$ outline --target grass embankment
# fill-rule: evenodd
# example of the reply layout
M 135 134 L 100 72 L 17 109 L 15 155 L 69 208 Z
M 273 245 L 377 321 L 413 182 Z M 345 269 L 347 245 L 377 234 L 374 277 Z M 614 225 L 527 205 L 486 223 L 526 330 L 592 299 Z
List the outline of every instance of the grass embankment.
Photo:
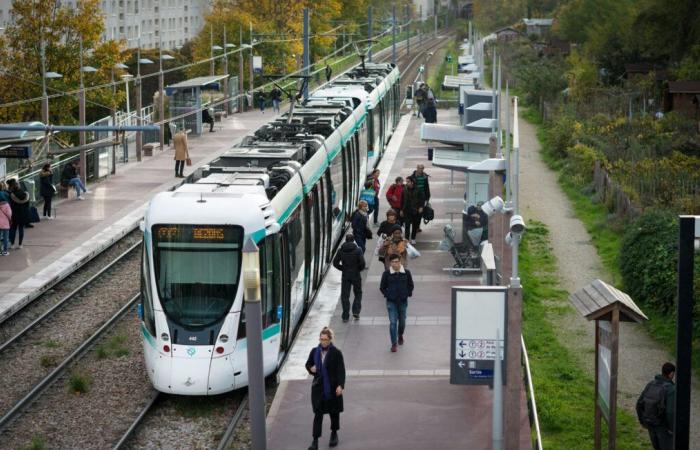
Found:
M 431 71 L 428 78 L 428 84 L 433 90 L 436 97 L 441 100 L 456 100 L 458 95 L 458 90 L 442 90 L 442 83 L 446 74 L 457 74 L 458 58 L 460 54 L 457 41 L 453 39 L 447 45 L 440 48 L 431 59 L 434 65 L 439 60 L 439 65 L 436 70 Z M 452 56 L 452 62 L 448 63 L 446 59 L 447 54 Z M 454 73 L 452 68 L 454 66 Z
M 549 134 L 542 122 L 541 116 L 531 108 L 524 109 L 522 117 L 529 122 L 537 126 L 537 135 L 542 147 L 541 155 L 548 167 L 558 172 L 558 181 L 562 189 L 571 203 L 577 217 L 582 222 L 588 233 L 606 272 L 614 285 L 624 291 L 624 284 L 619 267 L 619 258 L 624 230 L 626 223 L 614 215 L 609 214 L 604 204 L 598 201 L 596 195 L 590 192 L 590 187 L 577 182 L 563 171 L 562 161 L 552 156 Z M 674 315 L 669 315 L 650 307 L 640 306 L 649 319 L 642 325 L 652 338 L 659 342 L 669 353 L 674 354 L 676 343 L 676 319 Z M 700 370 L 700 352 L 695 351 L 692 356 L 692 366 L 695 371 Z
M 541 427 L 544 448 L 561 449 L 593 449 L 594 381 L 578 364 L 576 359 L 567 348 L 559 342 L 553 324 L 569 311 L 567 292 L 561 288 L 556 272 L 556 260 L 551 251 L 547 228 L 540 222 L 529 220 L 527 234 L 523 242 L 520 258 L 521 275 L 523 280 L 523 334 L 528 350 Z M 621 449 L 648 449 L 648 439 L 633 416 L 626 411 L 618 410 L 617 446 Z M 594 359 L 594 352 L 589 356 Z

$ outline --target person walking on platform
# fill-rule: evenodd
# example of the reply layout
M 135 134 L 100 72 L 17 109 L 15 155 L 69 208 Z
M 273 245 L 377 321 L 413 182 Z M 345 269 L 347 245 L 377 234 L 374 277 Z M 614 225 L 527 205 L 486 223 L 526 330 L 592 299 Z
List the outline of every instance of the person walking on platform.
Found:
M 425 89 L 426 90 L 425 101 L 423 112 L 425 123 L 437 123 L 437 109 L 436 111 L 437 100 L 432 90 L 429 86 L 426 86 Z
M 676 369 L 673 363 L 667 362 L 662 367 L 662 372 L 649 382 L 639 397 L 636 404 L 636 410 L 639 422 L 648 432 L 654 450 L 673 450 L 673 429 L 675 417 L 675 398 L 676 388 L 673 382 Z
M 313 428 L 312 432 L 313 440 L 307 450 L 318 450 L 318 439 L 322 436 L 323 415 L 329 413 L 331 421 L 331 432 L 329 447 L 334 447 L 338 446 L 339 414 L 344 411 L 343 398 L 343 392 L 345 384 L 345 368 L 342 352 L 333 345 L 334 334 L 330 328 L 324 327 L 320 333 L 318 346 L 312 349 L 305 365 L 306 369 L 313 377 L 311 392 L 311 401 L 314 414 Z
M 389 209 L 386 213 L 386 220 L 381 223 L 376 234 L 381 237 L 383 234 L 385 238 L 391 237 L 395 225 L 401 225 L 398 219 L 398 215 L 397 211 L 393 209 Z
M 81 194 L 81 189 L 83 194 L 87 194 L 89 192 L 86 188 L 78 173 L 78 161 L 73 161 L 73 162 L 66 164 L 63 169 L 61 176 L 61 184 L 64 186 L 73 186 L 76 192 L 77 196 L 77 200 L 84 200 L 84 198 Z
M 388 312 L 390 324 L 389 328 L 391 343 L 391 352 L 396 352 L 398 348 L 397 345 L 403 345 L 406 321 L 406 315 L 408 298 L 412 296 L 414 285 L 411 272 L 405 268 L 401 263 L 401 258 L 397 253 L 389 256 L 390 265 L 388 269 L 383 272 L 380 284 L 380 290 L 386 299 L 386 304 Z
M 54 218 L 51 213 L 52 207 L 52 199 L 56 192 L 53 182 L 53 173 L 49 164 L 44 164 L 40 173 L 40 193 L 44 200 L 43 213 L 43 217 L 50 220 Z
M 12 211 L 9 202 L 9 195 L 0 188 L 0 256 L 7 256 L 9 253 L 9 236 L 12 220 Z
M 343 323 L 349 321 L 350 305 L 349 299 L 351 286 L 353 290 L 354 298 L 352 305 L 352 313 L 355 320 L 360 318 L 362 295 L 362 286 L 361 271 L 364 270 L 366 264 L 362 251 L 355 242 L 353 234 L 346 234 L 345 243 L 340 247 L 333 261 L 333 266 L 342 272 L 341 296 L 342 316 Z
M 175 135 L 173 139 L 175 150 L 175 154 L 174 158 L 175 162 L 175 177 L 184 178 L 183 172 L 184 170 L 185 162 L 191 158 L 188 151 L 188 145 L 187 136 L 183 129 L 180 129 Z
M 365 200 L 360 200 L 358 203 L 358 208 L 356 209 L 351 217 L 351 225 L 355 242 L 364 254 L 366 246 L 366 240 L 371 239 L 372 234 L 368 227 L 368 222 L 369 206 Z
M 402 206 L 402 193 L 404 188 L 403 177 L 397 177 L 394 184 L 389 187 L 386 193 L 386 197 L 389 204 L 392 209 L 396 211 L 400 211 Z
M 279 113 L 280 111 L 280 105 L 282 94 L 281 90 L 277 87 L 276 86 L 270 91 L 269 95 L 272 102 L 273 112 Z
M 12 221 L 9 233 L 9 241 L 13 248 L 17 248 L 21 249 L 23 247 L 24 231 L 25 226 L 29 223 L 29 203 L 30 197 L 28 193 L 20 188 L 19 184 L 16 179 L 12 179 L 7 182 L 10 195 L 10 205 L 12 213 Z M 15 247 L 15 238 L 17 234 L 19 235 L 18 246 Z
M 415 180 L 412 176 L 407 178 L 406 183 L 406 187 L 403 192 L 401 216 L 403 218 L 405 226 L 405 237 L 410 240 L 411 244 L 415 244 L 415 239 L 420 223 L 425 202 L 424 194 L 415 187 Z
M 376 192 L 373 186 L 373 181 L 369 178 L 365 183 L 363 188 L 360 193 L 360 200 L 364 200 L 368 206 L 368 222 L 369 220 L 369 215 L 373 214 L 376 208 L 375 204 L 376 198 Z
M 391 255 L 399 255 L 401 263 L 403 267 L 407 267 L 407 248 L 409 243 L 403 236 L 401 226 L 395 223 L 392 228 L 390 233 L 384 243 L 383 248 L 380 252 L 380 255 L 384 257 L 385 271 L 390 268 Z
M 416 117 L 421 117 L 421 114 L 423 114 L 423 110 L 425 106 L 426 94 L 426 87 L 425 83 L 421 83 L 419 87 L 416 91 L 414 95 L 417 107 Z
M 416 169 L 413 173 L 412 176 L 415 182 L 416 188 L 421 192 L 422 192 L 425 199 L 425 203 L 429 202 L 431 196 L 430 192 L 429 177 L 431 176 L 424 172 L 424 164 L 418 164 Z M 421 221 L 418 221 L 418 227 L 417 232 L 420 233 L 421 231 Z
M 374 191 L 374 202 L 372 207 L 373 223 L 374 226 L 378 226 L 379 199 L 379 194 L 381 186 L 379 180 L 380 170 L 378 169 L 374 169 L 367 181 L 372 183 L 372 188 Z
M 203 123 L 207 123 L 211 126 L 209 132 L 215 132 L 214 128 L 215 122 L 214 117 L 210 114 L 209 109 L 210 108 L 206 107 L 202 109 L 202 121 Z

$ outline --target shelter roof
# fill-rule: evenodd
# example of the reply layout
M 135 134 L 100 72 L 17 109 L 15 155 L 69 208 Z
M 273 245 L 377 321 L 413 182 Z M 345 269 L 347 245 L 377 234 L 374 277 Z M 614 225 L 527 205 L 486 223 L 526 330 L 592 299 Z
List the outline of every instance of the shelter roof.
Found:
M 640 323 L 648 319 L 631 298 L 629 295 L 606 283 L 599 279 L 597 279 L 570 295 L 569 299 L 576 309 L 588 320 L 610 320 L 613 308 L 619 307 L 620 311 L 620 320 L 625 321 L 632 321 Z
M 203 76 L 190 79 L 182 81 L 172 85 L 167 86 L 167 88 L 174 89 L 183 89 L 190 88 L 203 87 L 212 83 L 225 79 L 228 75 L 216 75 L 212 76 Z
M 700 81 L 694 80 L 688 80 L 686 81 L 669 81 L 668 83 L 669 93 L 689 93 L 696 94 L 700 93 Z

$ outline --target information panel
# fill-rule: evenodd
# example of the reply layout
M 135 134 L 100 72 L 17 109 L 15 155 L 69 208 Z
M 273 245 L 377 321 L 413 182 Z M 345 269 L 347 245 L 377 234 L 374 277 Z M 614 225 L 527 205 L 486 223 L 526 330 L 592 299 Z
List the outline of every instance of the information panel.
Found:
M 610 403 L 611 355 L 612 328 L 610 321 L 598 320 L 598 375 L 597 398 L 598 404 L 606 419 L 609 421 Z
M 506 380 L 504 358 L 506 337 L 506 310 L 507 288 L 498 286 L 452 287 L 452 312 L 450 384 L 491 384 L 493 379 L 494 361 L 498 347 L 501 349 L 499 358 L 502 362 L 502 380 Z

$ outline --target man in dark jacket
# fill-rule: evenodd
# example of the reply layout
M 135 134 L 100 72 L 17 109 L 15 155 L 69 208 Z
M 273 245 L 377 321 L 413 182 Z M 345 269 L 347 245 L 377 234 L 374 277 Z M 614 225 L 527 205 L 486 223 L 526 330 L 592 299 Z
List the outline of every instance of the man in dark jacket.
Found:
M 426 205 L 429 201 L 431 196 L 429 182 L 429 175 L 424 172 L 424 164 L 418 164 L 416 169 L 411 176 L 414 181 L 416 189 L 422 193 L 424 197 Z M 421 232 L 421 222 L 419 219 L 417 232 Z
M 362 287 L 361 272 L 366 265 L 362 250 L 355 243 L 353 234 L 347 234 L 345 239 L 346 241 L 340 248 L 333 261 L 333 266 L 342 272 L 341 298 L 342 310 L 342 321 L 346 323 L 349 319 L 350 301 L 349 303 L 350 289 L 352 286 L 354 297 L 352 308 L 352 313 L 355 320 L 360 318 L 362 294 Z
M 23 249 L 24 229 L 30 222 L 29 202 L 30 198 L 29 194 L 21 188 L 16 179 L 10 179 L 7 183 L 9 191 L 10 203 L 12 214 L 12 220 L 9 233 L 9 242 L 12 248 Z M 18 246 L 15 248 L 15 238 L 18 233 L 19 237 Z
M 355 242 L 360 248 L 364 254 L 366 246 L 366 239 L 372 239 L 372 233 L 368 227 L 369 207 L 367 202 L 361 199 L 358 203 L 358 208 L 356 209 L 351 217 L 351 226 Z
M 657 450 L 673 450 L 673 431 L 675 416 L 675 385 L 673 381 L 676 369 L 672 363 L 668 362 L 662 366 L 662 373 L 649 382 L 637 400 L 636 407 L 638 418 L 643 427 L 647 428 L 653 448 Z
M 415 244 L 415 239 L 419 226 L 425 202 L 424 194 L 415 187 L 415 180 L 412 176 L 407 178 L 406 185 L 402 195 L 402 208 L 401 213 L 405 226 L 405 237 L 410 240 L 411 244 Z
M 380 284 L 380 290 L 385 297 L 390 323 L 391 352 L 397 352 L 397 345 L 403 345 L 404 341 L 404 336 L 407 306 L 407 299 L 412 296 L 414 285 L 412 278 L 411 272 L 403 267 L 401 263 L 401 257 L 397 254 L 392 254 L 389 258 L 391 267 L 383 272 Z

